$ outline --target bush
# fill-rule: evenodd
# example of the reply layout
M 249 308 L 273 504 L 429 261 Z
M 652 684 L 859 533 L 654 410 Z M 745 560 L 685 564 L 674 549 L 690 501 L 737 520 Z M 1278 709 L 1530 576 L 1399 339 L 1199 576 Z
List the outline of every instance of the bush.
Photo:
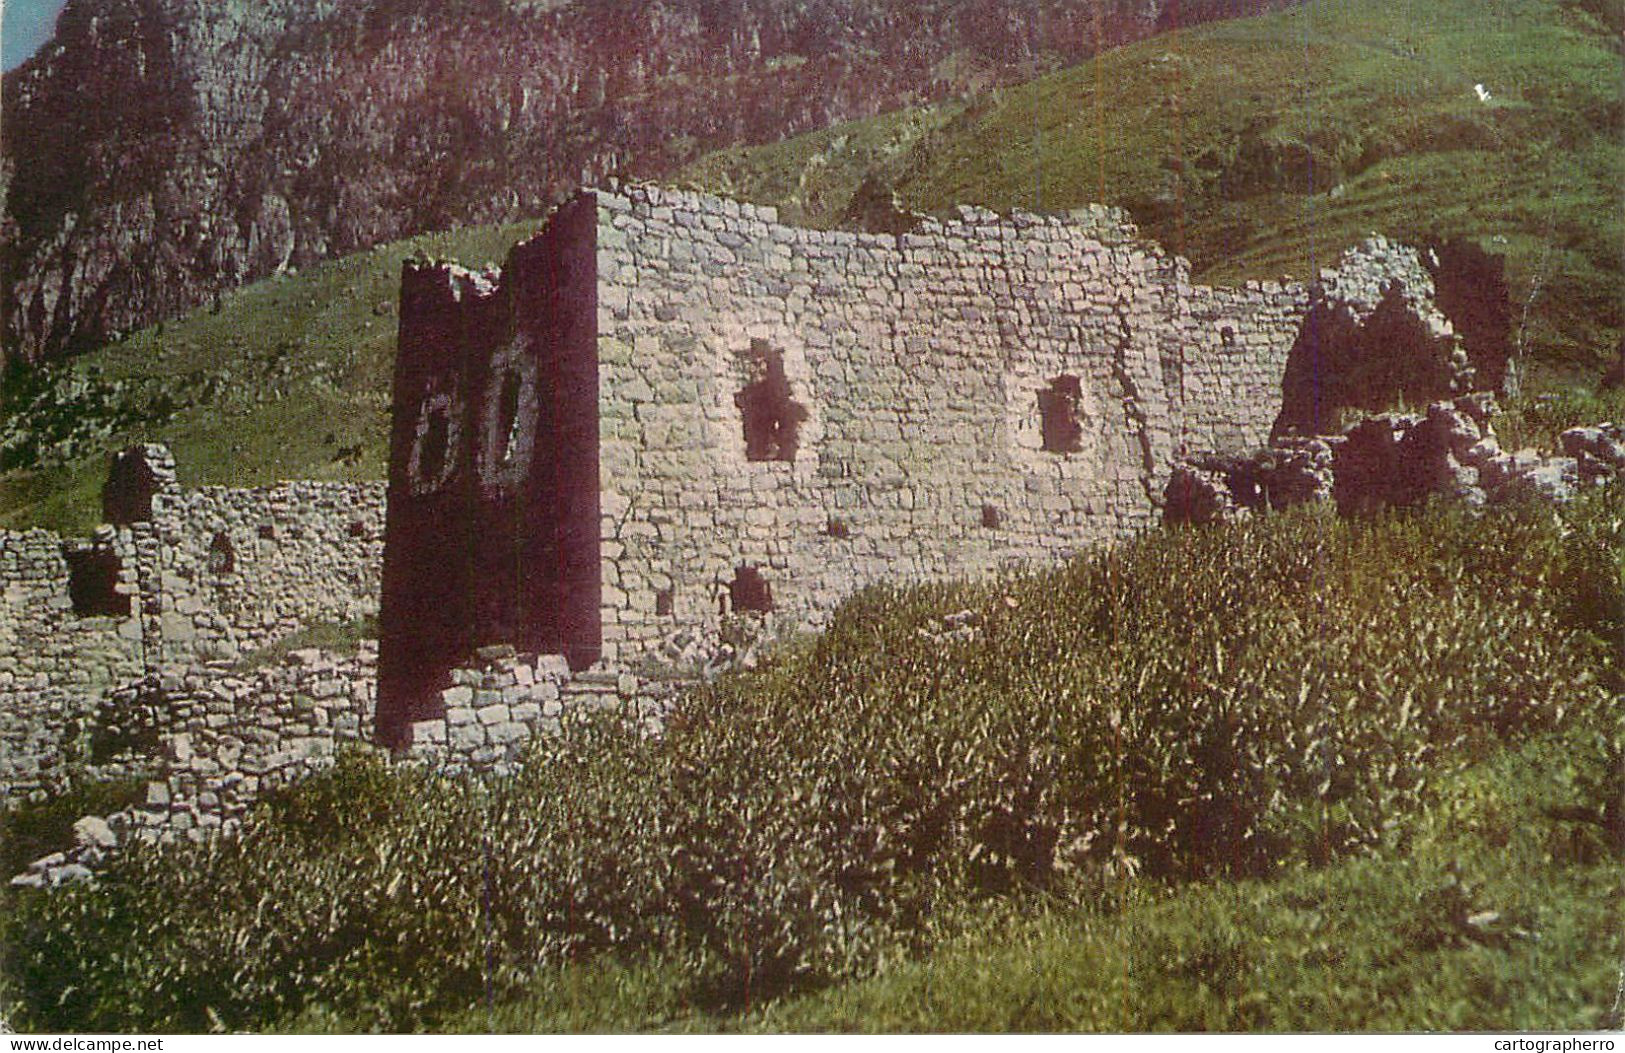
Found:
M 537 970 L 605 954 L 684 962 L 698 1000 L 737 1004 L 866 972 L 889 950 L 926 940 L 935 919 L 979 898 L 1034 888 L 1087 896 L 1131 878 L 1173 881 L 1311 866 L 1382 843 L 1445 775 L 1527 737 L 1581 725 L 1617 735 L 1619 588 L 1598 571 L 1619 553 L 1620 513 L 1601 493 L 1562 513 L 1531 505 L 1476 518 L 1447 509 L 1353 524 L 1306 510 L 1245 524 L 1151 534 L 1049 573 L 981 586 L 867 590 L 845 605 L 822 637 L 686 696 L 658 741 L 609 714 L 572 719 L 508 781 L 454 780 L 361 757 L 266 803 L 233 843 L 128 852 L 99 886 L 28 899 L 13 924 L 8 972 L 34 1023 L 54 1030 L 252 1028 L 325 1006 L 368 1027 L 419 1027 L 445 1010 L 518 990 Z M 972 633 L 944 634 L 943 611 L 970 609 Z

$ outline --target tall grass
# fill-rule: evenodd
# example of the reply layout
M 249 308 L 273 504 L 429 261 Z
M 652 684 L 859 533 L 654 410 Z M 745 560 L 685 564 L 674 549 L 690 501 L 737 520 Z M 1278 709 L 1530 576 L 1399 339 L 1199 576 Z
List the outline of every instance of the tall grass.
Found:
M 1619 647 L 1625 635 L 1625 518 L 1612 493 L 1559 510 L 1531 504 L 1476 518 L 1446 509 L 1355 525 L 1308 511 L 1213 530 L 1157 532 L 1045 574 L 986 585 L 867 591 L 844 606 L 827 632 L 788 651 L 767 667 L 686 696 L 659 740 L 613 718 L 579 719 L 536 747 L 520 775 L 494 783 L 453 780 L 360 758 L 268 802 L 235 842 L 128 852 L 98 887 L 22 899 L 6 930 L 6 974 L 30 1024 L 59 1030 L 255 1028 L 309 1013 L 335 1012 L 354 1026 L 408 1028 L 526 991 L 538 973 L 586 961 L 667 962 L 695 1005 L 732 1007 L 866 976 L 889 957 L 927 951 L 943 923 L 975 904 L 1038 893 L 1082 905 L 1192 881 L 1266 880 L 1395 846 L 1444 781 L 1533 737 L 1582 733 L 1625 745 Z M 942 615 L 965 608 L 981 615 L 975 639 L 943 637 Z

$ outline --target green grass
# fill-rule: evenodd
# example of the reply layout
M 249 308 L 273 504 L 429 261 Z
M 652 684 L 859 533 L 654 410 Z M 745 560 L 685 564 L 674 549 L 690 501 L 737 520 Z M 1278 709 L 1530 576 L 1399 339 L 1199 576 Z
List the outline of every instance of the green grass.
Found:
M 1432 809 L 1405 823 L 1398 845 L 1373 856 L 1271 881 L 1214 882 L 1167 891 L 1131 887 L 1119 902 L 1089 909 L 1047 906 L 1034 917 L 1010 920 L 998 915 L 923 960 L 904 962 L 873 979 L 776 1004 L 742 1022 L 753 1031 L 1286 1031 L 1591 1030 L 1605 1027 L 1625 945 L 1625 880 L 1599 838 L 1547 814 L 1577 798 L 1576 767 L 1600 763 L 1594 744 L 1557 737 L 1502 755 L 1450 780 Z M 1466 920 L 1487 910 L 1500 917 L 1480 930 Z
M 961 202 L 1060 211 L 1100 199 L 1128 207 L 1150 235 L 1191 258 L 1201 280 L 1223 283 L 1288 275 L 1308 277 L 1374 230 L 1411 241 L 1466 235 L 1507 256 L 1515 300 L 1532 303 L 1522 339 L 1549 384 L 1597 373 L 1621 333 L 1625 218 L 1618 189 L 1625 181 L 1625 116 L 1617 44 L 1600 11 L 1553 0 L 1451 0 L 1422 4 L 1392 0 L 1343 0 L 1307 4 L 1286 13 L 1206 25 L 1104 53 L 1099 59 L 989 96 L 858 122 L 766 147 L 723 151 L 690 165 L 678 178 L 780 207 L 790 219 L 835 225 L 857 185 L 872 172 L 894 187 L 905 205 L 931 213 Z M 1472 89 L 1486 83 L 1494 98 L 1485 105 Z
M 536 228 L 533 223 L 421 236 L 226 294 L 217 306 L 137 332 L 124 341 L 73 359 L 65 368 L 110 382 L 137 383 L 148 398 L 169 392 L 184 406 L 169 423 L 120 433 L 107 445 L 111 451 L 124 441 L 165 441 L 174 449 L 183 485 L 260 486 L 291 478 L 342 481 L 381 479 L 386 471 L 390 389 L 397 328 L 396 309 L 401 262 L 416 254 L 459 259 L 473 266 L 503 259 L 511 246 Z M 86 532 L 100 520 L 100 488 L 106 473 L 105 453 L 57 465 L 0 475 L 0 528 L 41 526 L 65 532 Z
M 844 605 L 825 634 L 788 646 L 763 667 L 685 694 L 658 741 L 607 713 L 573 718 L 509 780 L 447 778 L 360 755 L 263 803 L 236 841 L 125 852 L 96 887 L 14 898 L 0 918 L 0 986 L 23 1025 L 52 1030 L 328 1029 L 1293 1028 L 1597 1027 L 1605 1019 L 1620 957 L 1625 788 L 1625 522 L 1616 493 L 1596 492 L 1558 511 L 1534 503 L 1471 516 L 1450 507 L 1353 523 L 1311 509 L 1213 529 L 1158 531 L 1044 574 L 979 585 L 867 591 Z M 947 611 L 980 612 L 977 639 L 932 640 Z M 220 947 L 233 948 L 231 972 L 216 967 Z
M 1577 387 L 1567 390 L 1522 396 L 1507 402 L 1492 423 L 1502 448 L 1509 451 L 1532 448 L 1548 453 L 1560 450 L 1560 435 L 1571 427 L 1595 425 L 1606 421 L 1625 425 L 1625 388 L 1599 390 Z
M 293 651 L 315 648 L 346 656 L 355 655 L 363 642 L 378 639 L 377 620 L 373 616 L 344 622 L 319 622 L 306 625 L 297 631 L 270 644 L 244 655 L 235 666 L 235 672 L 242 673 L 283 662 Z
M 1618 1025 L 1608 1017 L 1625 943 L 1625 878 L 1595 829 L 1553 818 L 1550 812 L 1584 796 L 1576 775 L 1603 762 L 1594 741 L 1555 735 L 1504 753 L 1449 780 L 1428 812 L 1406 819 L 1392 845 L 1371 856 L 1265 881 L 1206 882 L 1172 888 L 1128 884 L 1081 906 L 1054 897 L 973 905 L 950 924 L 956 930 L 927 955 L 899 958 L 864 980 L 723 1012 L 708 1011 L 687 992 L 682 971 L 668 962 L 602 962 L 547 972 L 522 996 L 453 1013 L 437 1025 L 447 1031 L 511 1033 L 602 1031 L 900 1032 L 1593 1030 Z M 344 1030 L 341 1018 L 314 1013 L 289 1024 L 296 1030 Z M 1500 918 L 1478 929 L 1465 919 L 1492 909 Z

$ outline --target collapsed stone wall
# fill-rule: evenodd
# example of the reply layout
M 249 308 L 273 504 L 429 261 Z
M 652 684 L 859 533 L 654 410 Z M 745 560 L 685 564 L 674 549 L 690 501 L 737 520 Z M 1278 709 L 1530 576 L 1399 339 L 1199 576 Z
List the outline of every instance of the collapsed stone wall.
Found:
M 144 800 L 114 820 L 114 829 L 160 840 L 198 839 L 212 830 L 232 830 L 259 795 L 329 765 L 343 746 L 367 747 L 371 741 L 377 645 L 364 642 L 356 655 L 337 655 L 317 649 L 296 650 L 278 662 L 243 670 L 223 663 L 172 670 L 114 690 L 101 704 L 97 724 L 127 745 L 98 760 L 98 774 L 136 776 L 148 779 Z
M 415 674 L 429 703 L 406 720 L 416 754 L 475 769 L 502 765 L 573 706 L 641 705 L 653 721 L 671 687 L 660 666 L 707 661 L 724 620 L 742 615 L 772 631 L 813 627 L 862 584 L 968 576 L 1048 562 L 1156 519 L 1172 464 L 1185 450 L 1248 447 L 1268 437 L 1288 357 L 1315 296 L 1335 296 L 1367 316 L 1397 276 L 1417 313 L 1442 332 L 1426 271 L 1413 251 L 1373 239 L 1321 276 L 1319 292 L 1280 282 L 1217 290 L 1191 284 L 1188 264 L 1143 241 L 1121 214 L 1097 207 L 1066 219 L 963 209 L 953 222 L 924 220 L 902 235 L 807 231 L 781 225 L 772 210 L 645 186 L 586 194 L 496 280 L 440 265 L 412 269 L 430 311 L 403 305 L 403 348 L 390 486 L 390 516 L 417 501 L 421 520 L 451 525 L 403 564 L 405 575 L 454 575 L 463 653 L 503 638 L 538 610 L 570 613 L 514 655 L 473 668 L 471 653 Z M 152 774 L 147 803 L 123 822 L 171 838 L 230 824 L 263 788 L 329 762 L 340 743 L 369 740 L 385 717 L 372 707 L 383 657 L 297 659 L 267 671 L 243 670 L 242 658 L 314 621 L 348 621 L 378 612 L 385 513 L 384 486 L 298 483 L 256 490 L 179 489 L 166 453 L 150 447 L 117 460 L 108 505 L 119 524 L 72 545 L 45 533 L 0 534 L 0 687 L 5 796 L 61 786 L 109 728 L 130 740 L 100 771 Z M 574 671 L 543 645 L 576 643 L 586 627 L 606 665 Z
M 1625 426 L 1610 422 L 1568 429 L 1560 435 L 1561 453 L 1543 455 L 1535 449 L 1503 450 L 1491 421 L 1496 411 L 1493 395 L 1481 393 L 1429 404 L 1425 413 L 1379 413 L 1361 420 L 1341 434 L 1281 440 L 1267 448 L 1244 453 L 1196 456 L 1177 466 L 1168 486 L 1163 518 L 1170 523 L 1207 523 L 1279 510 L 1307 502 L 1334 500 L 1339 514 L 1355 517 L 1394 508 L 1412 508 L 1443 498 L 1472 508 L 1535 497 L 1554 502 L 1569 501 L 1585 488 L 1612 485 L 1625 479 Z
M 47 531 L 0 531 L 0 800 L 61 789 L 89 762 L 90 740 L 106 713 L 100 704 L 110 691 L 136 682 L 172 678 L 212 661 L 220 669 L 312 623 L 355 620 L 377 614 L 383 519 L 383 488 L 375 484 L 293 483 L 251 490 L 209 488 L 187 491 L 175 485 L 172 464 L 162 447 L 143 447 L 116 457 L 109 491 L 124 495 L 109 506 L 140 507 L 143 519 L 102 526 L 87 540 L 66 539 Z M 124 500 L 129 478 L 141 474 L 139 462 L 156 464 L 157 487 L 137 501 Z

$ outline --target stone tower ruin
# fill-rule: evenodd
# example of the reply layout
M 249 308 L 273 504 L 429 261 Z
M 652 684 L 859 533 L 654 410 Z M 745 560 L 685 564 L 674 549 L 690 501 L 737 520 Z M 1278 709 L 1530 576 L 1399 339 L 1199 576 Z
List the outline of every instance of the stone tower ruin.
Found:
M 1192 284 L 1188 263 L 1140 237 L 1122 214 L 1098 207 L 1063 218 L 961 208 L 958 217 L 885 234 L 806 230 L 780 224 L 773 209 L 668 189 L 637 186 L 583 192 L 559 208 L 539 234 L 515 248 L 500 273 L 477 274 L 447 263 L 411 262 L 404 269 L 381 603 L 379 737 L 403 746 L 414 721 L 437 718 L 447 672 L 488 644 L 566 656 L 573 668 L 657 658 L 679 634 L 715 633 L 729 617 L 766 617 L 781 629 L 818 628 L 839 601 L 864 585 L 975 576 L 1059 560 L 1089 545 L 1153 523 L 1174 461 L 1188 451 L 1238 449 L 1264 444 L 1280 411 L 1283 373 L 1313 299 L 1305 285 L 1254 282 L 1232 290 Z M 1332 296 L 1366 318 L 1398 278 L 1406 301 L 1437 330 L 1449 329 L 1431 306 L 1432 282 L 1415 252 L 1377 239 L 1321 274 L 1315 297 Z

